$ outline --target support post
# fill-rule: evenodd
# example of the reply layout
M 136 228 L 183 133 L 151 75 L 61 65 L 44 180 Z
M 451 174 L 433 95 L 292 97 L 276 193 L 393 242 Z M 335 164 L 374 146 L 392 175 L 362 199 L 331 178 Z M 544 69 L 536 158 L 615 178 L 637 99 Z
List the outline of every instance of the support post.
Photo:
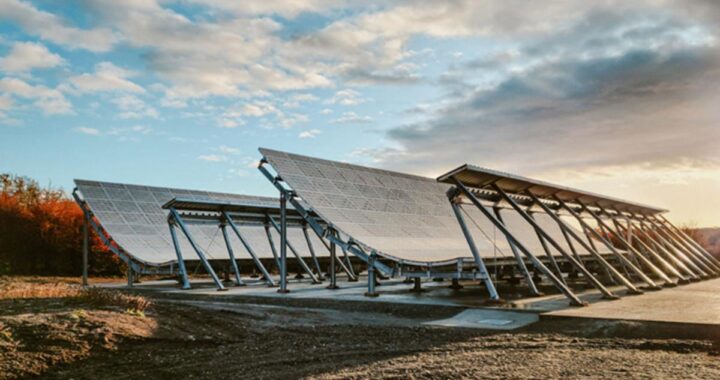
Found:
M 256 268 L 260 270 L 264 277 L 266 282 L 270 286 L 276 286 L 275 282 L 252 248 L 249 243 L 240 232 L 238 228 L 230 216 L 225 212 L 222 213 L 223 217 L 225 221 L 230 227 L 233 231 L 238 239 L 244 247 L 247 252 L 251 257 L 254 263 Z M 271 244 L 273 251 L 274 253 L 274 246 L 275 245 Z
M 516 239 L 512 233 L 489 212 L 485 208 L 473 193 L 466 188 L 464 184 L 455 177 L 451 178 L 459 191 L 467 197 L 503 234 L 515 244 L 522 253 L 532 261 L 534 267 L 545 274 L 564 295 L 570 300 L 570 304 L 574 306 L 585 306 L 586 304 L 579 299 L 572 291 L 572 290 L 563 283 L 538 259 L 521 243 Z
M 666 225 L 656 218 L 654 219 L 649 219 L 650 222 L 656 225 L 659 231 L 667 235 L 671 242 L 673 242 L 682 250 L 687 254 L 689 258 L 693 259 L 697 265 L 703 268 L 703 269 L 709 276 L 718 274 L 718 270 L 711 258 L 705 256 L 704 251 L 696 242 L 681 230 L 676 228 L 680 233 L 677 232 L 671 228 L 668 228 L 669 222 Z M 696 245 L 701 248 L 699 250 L 694 246 Z M 666 229 L 669 233 L 665 232 Z
M 317 272 L 318 280 L 323 282 L 325 279 L 322 272 L 318 259 L 315 253 L 314 248 L 307 231 L 307 227 L 306 223 L 303 223 L 302 228 L 303 233 L 310 253 L 314 264 L 316 268 Z
M 558 264 L 549 247 L 546 241 L 540 231 L 536 227 L 535 229 L 536 235 L 546 255 L 552 266 L 555 270 L 559 279 L 564 283 L 567 284 L 567 283 L 563 276 L 562 271 Z M 527 212 L 528 216 L 534 220 L 534 218 L 531 213 Z
M 302 258 L 301 256 L 294 247 L 288 240 L 285 231 L 285 247 L 291 251 L 296 258 L 298 262 L 301 267 L 308 275 L 311 279 L 314 284 L 321 283 L 318 279 Z M 279 227 L 272 217 L 269 217 L 270 224 L 282 235 L 282 221 Z M 286 229 L 287 227 L 287 221 L 286 223 Z
M 667 242 L 660 235 L 648 228 L 644 221 L 639 219 L 636 219 L 640 226 L 639 228 L 633 226 L 636 230 L 652 243 L 658 250 L 662 252 L 678 267 L 689 276 L 689 279 L 696 280 L 700 280 L 698 273 L 694 272 L 690 266 L 695 265 L 689 259 L 685 257 L 679 252 L 675 250 L 671 250 L 672 246 Z
M 698 260 L 685 250 L 678 243 L 673 237 L 666 234 L 662 229 L 658 228 L 655 224 L 648 220 L 648 224 L 644 223 L 644 221 L 640 221 L 641 225 L 648 231 L 654 234 L 665 247 L 668 250 L 675 253 L 687 266 L 695 272 L 697 279 L 708 278 L 709 274 L 702 268 Z
M 223 221 L 220 226 L 223 237 L 225 242 L 232 268 L 235 274 L 235 282 L 236 286 L 243 286 L 246 284 L 242 280 L 240 274 L 240 269 L 238 265 L 227 233 L 225 221 Z
M 648 285 L 650 289 L 656 290 L 661 288 L 656 283 L 635 266 L 625 257 L 609 242 L 594 229 L 578 214 L 563 201 L 556 196 L 554 196 L 554 200 L 558 202 L 559 205 L 573 215 L 583 227 L 588 232 L 594 237 L 605 245 L 618 259 L 622 263 L 628 268 L 629 268 L 644 281 Z M 614 276 L 619 275 L 618 279 L 624 283 L 622 275 L 615 270 L 613 273 Z
M 335 263 L 337 258 L 336 251 L 336 245 L 333 240 L 330 240 L 330 245 L 329 249 L 330 253 L 330 265 L 329 269 L 330 281 L 329 286 L 328 284 L 327 289 L 332 289 L 330 290 L 338 289 L 337 282 L 336 268 Z M 332 229 L 329 233 L 336 234 Z
M 368 297 L 377 297 L 379 294 L 375 291 L 376 281 L 376 277 L 375 279 L 376 273 L 375 262 L 377 258 L 375 251 L 374 251 L 369 255 L 368 266 L 368 291 L 364 295 Z
M 552 210 L 546 205 L 538 199 L 536 195 L 529 191 L 524 193 L 531 198 L 535 204 L 539 205 L 560 227 L 563 230 L 572 237 L 586 250 L 592 255 L 593 255 L 600 265 L 606 269 L 611 275 L 620 280 L 630 293 L 635 294 L 643 293 L 631 281 L 620 274 L 613 266 L 609 264 L 595 248 L 586 242 Z M 583 265 L 580 271 L 584 274 L 590 272 Z M 561 207 L 568 208 L 565 204 L 558 200 L 557 201 Z M 579 215 L 575 214 L 573 210 L 570 210 L 572 215 L 579 219 Z M 592 281 L 590 277 L 588 281 Z
M 460 210 L 460 206 L 456 203 L 454 197 L 450 197 L 450 203 L 463 233 L 468 244 L 478 270 L 483 278 L 491 300 L 500 300 L 500 298 L 495 287 L 492 279 L 480 255 L 473 237 L 467 226 Z M 418 280 L 416 277 L 416 288 L 418 285 Z
M 178 269 L 180 276 L 182 284 L 182 289 L 190 289 L 191 287 L 189 281 L 187 272 L 180 246 L 175 229 L 175 221 L 171 216 L 168 220 L 168 224 L 173 244 L 175 250 L 178 263 Z
M 131 266 L 128 266 L 127 269 L 126 273 L 127 277 L 127 284 L 128 288 L 132 288 L 133 286 L 134 278 L 133 274 L 133 270 Z
M 281 190 L 280 195 L 280 230 L 278 231 L 280 234 L 280 287 L 278 290 L 279 293 L 288 293 L 289 291 L 287 287 L 287 235 L 286 237 L 287 228 L 286 211 L 287 201 L 285 192 Z
M 511 240 L 506 238 L 509 246 L 516 260 L 517 264 L 526 280 L 529 289 L 532 295 L 537 296 L 541 296 L 544 294 L 538 290 L 530 272 L 529 272 L 521 255 L 518 251 L 517 247 L 513 244 Z M 498 208 L 493 208 L 494 213 L 499 222 L 504 223 L 502 216 Z
M 269 223 L 270 222 L 266 223 L 264 227 L 268 241 L 276 266 L 278 270 L 279 273 L 280 270 L 280 261 L 274 241 L 274 240 L 270 231 L 270 227 Z M 269 219 L 269 216 L 266 217 Z
M 216 285 L 218 291 L 222 291 L 227 290 L 223 285 L 207 259 L 205 255 L 201 249 L 197 244 L 178 213 L 174 208 L 170 208 L 170 212 L 174 220 L 187 239 L 193 249 L 196 253 L 206 270 L 206 271 L 211 277 L 213 281 Z
M 492 184 L 491 186 L 504 200 L 510 204 L 512 208 L 544 238 L 559 252 L 560 252 L 571 265 L 581 272 L 588 279 L 592 285 L 602 293 L 605 298 L 610 299 L 618 298 L 589 272 L 584 266 L 579 263 L 556 242 L 548 233 L 543 230 L 539 224 L 521 207 L 496 184 Z
M 669 227 L 669 230 L 685 240 L 688 244 L 696 248 L 699 253 L 702 253 L 705 258 L 714 265 L 716 269 L 720 270 L 720 261 L 706 250 L 702 246 L 683 231 L 671 223 L 662 215 L 657 215 L 653 217 L 662 224 Z
M 326 240 L 321 234 L 320 235 L 315 228 L 311 228 L 319 239 L 330 253 L 331 251 L 330 244 L 336 244 L 332 241 L 337 238 L 337 232 L 333 230 L 328 227 L 327 231 L 326 233 L 331 235 L 334 237 Z M 345 265 L 341 259 L 336 254 L 334 259 L 337 265 L 339 265 L 342 270 L 347 274 L 348 278 L 354 281 L 358 281 Z
M 82 286 L 87 288 L 88 284 L 88 272 L 89 250 L 89 216 L 87 211 L 83 210 L 83 240 L 82 263 Z M 130 265 L 127 266 L 130 268 Z

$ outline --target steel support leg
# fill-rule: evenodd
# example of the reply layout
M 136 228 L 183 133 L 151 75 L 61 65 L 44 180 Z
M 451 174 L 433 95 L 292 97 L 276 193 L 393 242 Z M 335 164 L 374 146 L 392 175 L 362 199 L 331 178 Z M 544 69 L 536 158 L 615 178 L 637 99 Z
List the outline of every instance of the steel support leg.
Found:
M 331 290 L 338 289 L 337 283 L 337 279 L 336 268 L 335 263 L 337 259 L 336 250 L 336 245 L 333 240 L 331 240 L 329 249 L 330 253 L 330 262 L 329 269 L 330 283 L 326 288 Z M 329 232 L 332 234 L 335 234 L 334 230 Z
M 347 274 L 348 278 L 353 281 L 357 281 L 352 272 L 345 265 L 342 260 L 336 254 L 334 259 L 337 265 L 339 265 L 342 270 Z M 312 229 L 316 235 L 330 253 L 332 251 L 330 244 L 334 244 L 331 239 L 326 239 L 321 235 L 313 227 Z M 331 234 L 336 237 L 338 232 L 329 229 L 327 233 Z
M 705 248 L 679 228 L 674 225 L 668 221 L 663 215 L 658 215 L 654 217 L 661 224 L 667 226 L 670 231 L 675 233 L 679 238 L 684 238 L 685 242 L 690 245 L 696 248 L 697 252 L 701 254 L 705 257 L 707 261 L 708 261 L 714 265 L 715 269 L 720 270 L 720 261 L 706 250 Z
M 178 226 L 185 236 L 193 249 L 196 253 L 205 268 L 207 273 L 210 275 L 218 290 L 218 291 L 222 291 L 226 290 L 222 283 L 213 269 L 202 250 L 197 244 L 178 213 L 174 208 L 170 208 L 170 212 Z
M 178 263 L 178 270 L 181 278 L 182 284 L 182 289 L 190 289 L 191 287 L 189 281 L 187 272 L 183 257 L 180 246 L 175 229 L 175 222 L 171 219 L 169 219 L 169 229 L 175 250 Z
M 652 223 L 648 221 L 648 225 L 643 221 L 640 222 L 647 232 L 652 233 L 667 250 L 674 253 L 678 257 L 695 273 L 698 279 L 709 277 L 709 274 L 701 266 L 696 258 L 695 258 L 685 250 L 671 237 Z
M 318 281 L 322 281 L 325 279 L 320 265 L 317 257 L 315 253 L 314 248 L 309 236 L 307 229 L 307 225 L 303 223 L 302 229 L 308 248 L 317 271 Z
M 659 219 L 651 220 L 653 219 L 648 219 L 649 222 L 656 226 L 659 232 L 665 234 L 669 241 L 677 246 L 679 250 L 683 251 L 690 259 L 694 261 L 697 266 L 701 267 L 704 272 L 709 276 L 712 275 L 716 275 L 718 271 L 712 261 L 711 261 L 702 253 L 697 250 L 684 239 L 683 236 L 677 233 L 666 225 L 659 221 Z M 693 239 L 687 237 L 688 241 Z
M 611 299 L 618 298 L 589 272 L 584 266 L 579 263 L 546 232 L 542 228 L 531 216 L 527 214 L 523 208 L 518 205 L 516 201 L 509 196 L 498 186 L 495 184 L 490 185 L 504 200 L 510 204 L 513 209 L 562 255 L 574 267 L 582 273 L 589 280 L 593 287 L 594 287 L 602 293 L 604 297 Z
M 255 253 L 253 249 L 245 238 L 241 233 L 239 229 L 232 219 L 227 213 L 223 212 L 223 218 L 233 231 L 236 236 L 241 243 L 244 247 L 246 251 L 251 257 L 254 263 L 256 268 L 261 271 L 266 282 L 270 286 L 276 286 L 275 282 L 272 278 L 270 274 L 261 261 Z M 270 245 L 272 246 L 274 252 L 274 245 Z
M 506 238 L 510 248 L 516 260 L 518 266 L 527 283 L 529 289 L 531 294 L 535 296 L 541 296 L 544 294 L 538 290 L 532 276 L 528 270 L 522 257 L 516 246 L 512 242 L 511 240 Z M 493 209 L 495 215 L 499 222 L 504 223 L 502 216 L 497 207 Z
M 662 236 L 653 231 L 640 219 L 635 220 L 639 223 L 640 227 L 635 229 L 641 234 L 656 247 L 657 250 L 662 252 L 681 270 L 692 280 L 700 280 L 699 273 L 694 271 L 694 264 L 689 259 L 685 257 L 679 252 L 670 248 L 674 248 L 670 244 L 663 240 Z
M 554 197 L 557 202 L 577 219 L 580 224 L 598 240 L 604 244 L 618 259 L 622 263 L 641 279 L 644 282 L 648 285 L 650 289 L 656 290 L 661 288 L 656 283 L 635 266 L 625 257 L 608 241 L 603 237 L 594 229 L 579 215 L 563 201 L 556 197 Z M 621 275 L 617 278 L 622 282 L 625 283 L 624 279 L 619 272 L 615 271 L 614 270 L 613 275 Z
M 87 212 L 83 210 L 83 240 L 82 263 L 82 286 L 87 288 L 88 284 L 88 276 L 89 242 L 89 216 Z M 129 269 L 132 266 L 128 265 Z
M 523 254 L 531 260 L 535 268 L 544 273 L 565 296 L 570 300 L 570 304 L 574 306 L 585 306 L 585 304 L 574 294 L 572 290 L 563 283 L 538 259 L 523 245 L 512 235 L 512 233 L 489 212 L 485 208 L 477 197 L 469 190 L 456 177 L 451 177 L 458 190 L 470 200 L 508 239 L 512 241 Z
M 220 225 L 221 230 L 227 249 L 232 269 L 235 274 L 235 282 L 236 286 L 241 286 L 245 285 L 241 278 L 240 273 L 240 269 L 237 263 L 227 232 L 225 223 Z
M 301 267 L 308 275 L 314 284 L 320 283 L 317 277 L 313 274 L 311 270 L 294 247 L 288 240 L 285 233 L 285 247 L 291 251 L 296 258 L 298 262 Z M 283 235 L 281 231 L 282 227 L 282 222 L 280 226 L 278 226 L 274 219 L 270 217 L 269 221 L 274 228 Z M 282 256 L 282 248 L 283 246 L 281 242 L 281 258 Z
M 369 257 L 368 264 L 368 291 L 364 295 L 368 297 L 377 297 L 379 294 L 375 291 L 376 281 L 375 274 L 376 276 L 375 262 L 377 258 L 376 254 L 373 250 Z
M 280 227 L 275 226 L 276 229 L 279 229 L 280 239 L 280 287 L 278 290 L 279 293 L 288 293 L 287 282 L 287 225 L 286 214 L 287 200 L 285 192 L 281 190 L 280 195 Z M 270 219 L 272 224 L 274 225 L 272 219 Z
M 558 277 L 561 281 L 567 285 L 567 283 L 563 276 L 562 270 L 557 262 L 550 249 L 540 230 L 535 228 L 536 235 L 546 255 L 552 266 L 556 272 Z M 534 219 L 531 213 L 527 213 L 530 217 Z
M 525 193 L 553 219 L 557 223 L 559 227 L 574 239 L 587 251 L 594 256 L 596 260 L 601 266 L 605 268 L 612 277 L 616 278 L 627 288 L 630 293 L 637 294 L 642 293 L 631 281 L 620 274 L 613 266 L 609 264 L 595 248 L 585 241 L 551 209 L 537 198 L 532 192 L 526 191 Z M 583 265 L 581 265 L 582 269 L 577 268 L 584 275 L 591 272 Z M 559 205 L 564 208 L 569 209 L 566 204 L 558 200 Z M 577 218 L 581 218 L 571 208 L 570 213 Z M 598 281 L 592 275 L 587 279 L 592 282 L 593 280 Z M 585 227 L 584 221 L 580 221 Z
M 275 244 L 274 245 L 274 240 L 270 231 L 270 227 L 269 223 L 266 223 L 264 229 L 265 227 L 265 230 L 269 245 L 271 249 L 278 272 L 280 271 L 280 261 Z
M 648 268 L 669 286 L 673 286 L 677 283 L 672 280 L 659 268 L 638 251 L 619 233 L 614 233 L 615 236 L 626 249 L 637 257 L 642 262 L 644 266 Z M 598 225 L 602 226 L 609 231 L 612 231 L 612 228 L 594 212 L 585 205 L 578 201 L 579 204 L 597 221 Z M 602 212 L 606 212 L 603 208 L 597 205 L 595 206 Z M 629 262 L 627 263 L 633 266 L 630 268 L 638 268 Z
M 491 300 L 499 300 L 500 298 L 495 287 L 492 279 L 480 255 L 476 245 L 474 239 L 467 226 L 460 210 L 460 206 L 451 199 L 450 200 L 451 205 L 459 224 L 468 244 L 478 270 L 484 281 Z

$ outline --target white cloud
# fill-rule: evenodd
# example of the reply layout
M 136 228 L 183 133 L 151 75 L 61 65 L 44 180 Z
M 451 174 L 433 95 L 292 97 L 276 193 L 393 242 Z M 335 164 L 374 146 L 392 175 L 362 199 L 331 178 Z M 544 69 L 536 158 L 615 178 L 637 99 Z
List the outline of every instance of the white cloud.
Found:
M 362 98 L 361 94 L 355 90 L 349 89 L 344 89 L 336 92 L 333 97 L 326 101 L 327 104 L 338 104 L 348 106 L 357 105 L 365 102 L 367 99 Z
M 76 132 L 84 134 L 93 136 L 97 136 L 101 134 L 101 133 L 98 129 L 94 128 L 86 127 L 78 127 L 74 129 Z
M 15 0 L 1 0 L 0 5 L 0 19 L 14 23 L 20 26 L 29 34 L 38 36 L 43 39 L 72 48 L 80 48 L 98 52 L 108 51 L 118 41 L 118 37 L 109 29 L 101 28 L 86 30 L 67 26 L 65 21 L 51 13 L 39 10 L 28 3 Z
M 331 114 L 334 111 L 328 108 L 325 108 L 320 111 L 320 114 L 325 115 Z
M 136 119 L 145 117 L 158 118 L 159 114 L 155 108 L 148 106 L 143 100 L 133 95 L 125 94 L 110 100 L 122 111 L 119 115 L 120 118 L 127 119 Z
M 6 77 L 0 79 L 0 90 L 6 94 L 34 101 L 33 105 L 43 110 L 47 114 L 67 114 L 72 113 L 72 105 L 64 96 L 61 91 L 40 85 L 32 85 L 22 80 L 15 78 Z
M 202 155 L 198 156 L 198 159 L 203 161 L 212 162 L 222 162 L 227 161 L 227 157 L 222 155 L 210 154 L 206 155 Z
M 297 136 L 301 139 L 314 138 L 318 136 L 321 132 L 319 129 L 313 129 L 309 130 L 303 131 Z
M 73 90 L 82 93 L 117 91 L 139 93 L 146 91 L 140 86 L 127 79 L 137 74 L 133 72 L 116 66 L 109 62 L 101 62 L 95 66 L 95 71 L 92 73 L 86 73 L 69 78 L 69 82 L 72 86 L 71 91 Z
M 52 68 L 63 64 L 64 60 L 58 55 L 49 51 L 44 45 L 38 43 L 28 42 L 15 42 L 7 56 L 0 59 L 0 70 L 7 72 L 27 72 L 36 69 Z
M 363 116 L 359 115 L 354 112 L 345 112 L 338 118 L 331 121 L 332 123 L 339 124 L 353 124 L 368 123 L 372 123 L 373 119 L 368 116 Z
M 236 148 L 230 147 L 223 145 L 222 145 L 217 148 L 217 150 L 220 152 L 226 154 L 237 154 L 241 151 L 240 150 Z

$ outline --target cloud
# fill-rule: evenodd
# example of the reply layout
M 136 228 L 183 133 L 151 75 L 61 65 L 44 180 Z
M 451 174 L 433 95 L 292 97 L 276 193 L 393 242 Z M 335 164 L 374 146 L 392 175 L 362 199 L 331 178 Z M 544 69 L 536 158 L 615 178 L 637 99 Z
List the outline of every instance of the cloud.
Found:
M 29 34 L 36 35 L 45 40 L 72 48 L 77 48 L 100 52 L 108 52 L 119 39 L 110 29 L 100 28 L 85 30 L 67 26 L 65 21 L 51 13 L 39 10 L 30 4 L 16 0 L 1 0 L 0 5 L 0 19 L 19 25 Z
M 42 69 L 55 67 L 64 64 L 64 60 L 58 55 L 49 51 L 44 45 L 38 43 L 28 42 L 15 42 L 7 56 L 0 59 L 0 70 L 11 73 L 16 72 L 27 72 L 36 69 Z
M 347 106 L 351 106 L 360 104 L 365 102 L 367 99 L 362 98 L 361 94 L 355 90 L 349 89 L 345 89 L 336 92 L 333 97 L 325 101 L 326 104 L 338 104 Z
M 301 139 L 305 139 L 318 137 L 317 136 L 322 132 L 318 129 L 312 129 L 310 130 L 303 131 L 297 136 Z
M 72 113 L 72 105 L 64 96 L 61 91 L 40 85 L 33 85 L 16 78 L 6 77 L 0 79 L 0 91 L 6 94 L 26 99 L 32 100 L 34 106 L 43 110 L 45 114 L 51 115 L 56 114 L 68 114 Z
M 121 92 L 144 93 L 145 91 L 142 87 L 127 79 L 136 75 L 136 73 L 116 66 L 109 62 L 101 62 L 95 66 L 95 71 L 92 73 L 87 73 L 71 77 L 68 81 L 71 85 L 71 91 L 75 91 L 81 93 L 106 92 L 116 91 Z
M 97 136 L 101 134 L 101 133 L 98 129 L 94 128 L 86 127 L 78 127 L 74 129 L 74 130 L 79 133 L 93 136 Z
M 222 155 L 210 154 L 206 155 L 201 155 L 197 157 L 200 160 L 210 162 L 222 162 L 227 161 L 227 157 Z
M 354 112 L 345 112 L 339 117 L 331 121 L 332 123 L 337 124 L 353 124 L 370 123 L 374 122 L 372 118 L 368 116 L 363 116 L 359 115 Z
M 717 122 L 720 118 L 720 111 L 715 105 L 720 97 L 710 84 L 720 80 L 720 55 L 707 29 L 666 17 L 649 18 L 639 14 L 605 11 L 589 14 L 571 27 L 531 39 L 503 63 L 483 65 L 482 72 L 494 71 L 497 79 L 493 85 L 477 85 L 467 82 L 462 91 L 451 90 L 452 96 L 423 119 L 392 128 L 386 136 L 406 154 L 391 161 L 399 169 L 416 170 L 420 167 L 427 174 L 435 175 L 451 166 L 466 162 L 511 171 L 520 166 L 528 173 L 548 172 L 559 168 L 581 170 L 595 167 L 629 165 L 651 162 L 655 165 L 686 159 L 720 159 L 714 143 L 720 138 Z M 477 65 L 468 65 L 461 73 L 466 78 L 472 78 Z M 523 64 L 522 69 L 506 71 L 502 67 Z M 381 160 L 386 152 L 366 152 Z
M 241 151 L 237 148 L 230 147 L 223 145 L 222 145 L 217 148 L 217 150 L 220 152 L 226 154 L 233 154 L 233 155 L 241 153 L 239 152 Z
M 149 106 L 141 99 L 133 95 L 126 94 L 112 99 L 111 102 L 113 103 L 122 111 L 119 115 L 120 118 L 125 119 L 135 119 L 147 117 L 154 118 L 158 118 L 160 113 L 154 108 Z

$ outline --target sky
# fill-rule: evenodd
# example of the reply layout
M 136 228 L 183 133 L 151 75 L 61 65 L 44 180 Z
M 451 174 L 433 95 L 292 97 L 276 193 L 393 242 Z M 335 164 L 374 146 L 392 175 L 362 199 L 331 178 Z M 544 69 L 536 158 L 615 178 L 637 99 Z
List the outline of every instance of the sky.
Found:
M 506 0 L 448 1 L 354 1 L 114 0 L 40 1 L 0 0 L 0 171 L 28 176 L 44 184 L 71 190 L 75 178 L 263 195 L 275 194 L 256 168 L 259 146 L 324 158 L 435 177 L 466 162 L 666 208 L 672 221 L 693 226 L 720 226 L 720 3 L 711 0 L 583 1 L 530 2 Z

